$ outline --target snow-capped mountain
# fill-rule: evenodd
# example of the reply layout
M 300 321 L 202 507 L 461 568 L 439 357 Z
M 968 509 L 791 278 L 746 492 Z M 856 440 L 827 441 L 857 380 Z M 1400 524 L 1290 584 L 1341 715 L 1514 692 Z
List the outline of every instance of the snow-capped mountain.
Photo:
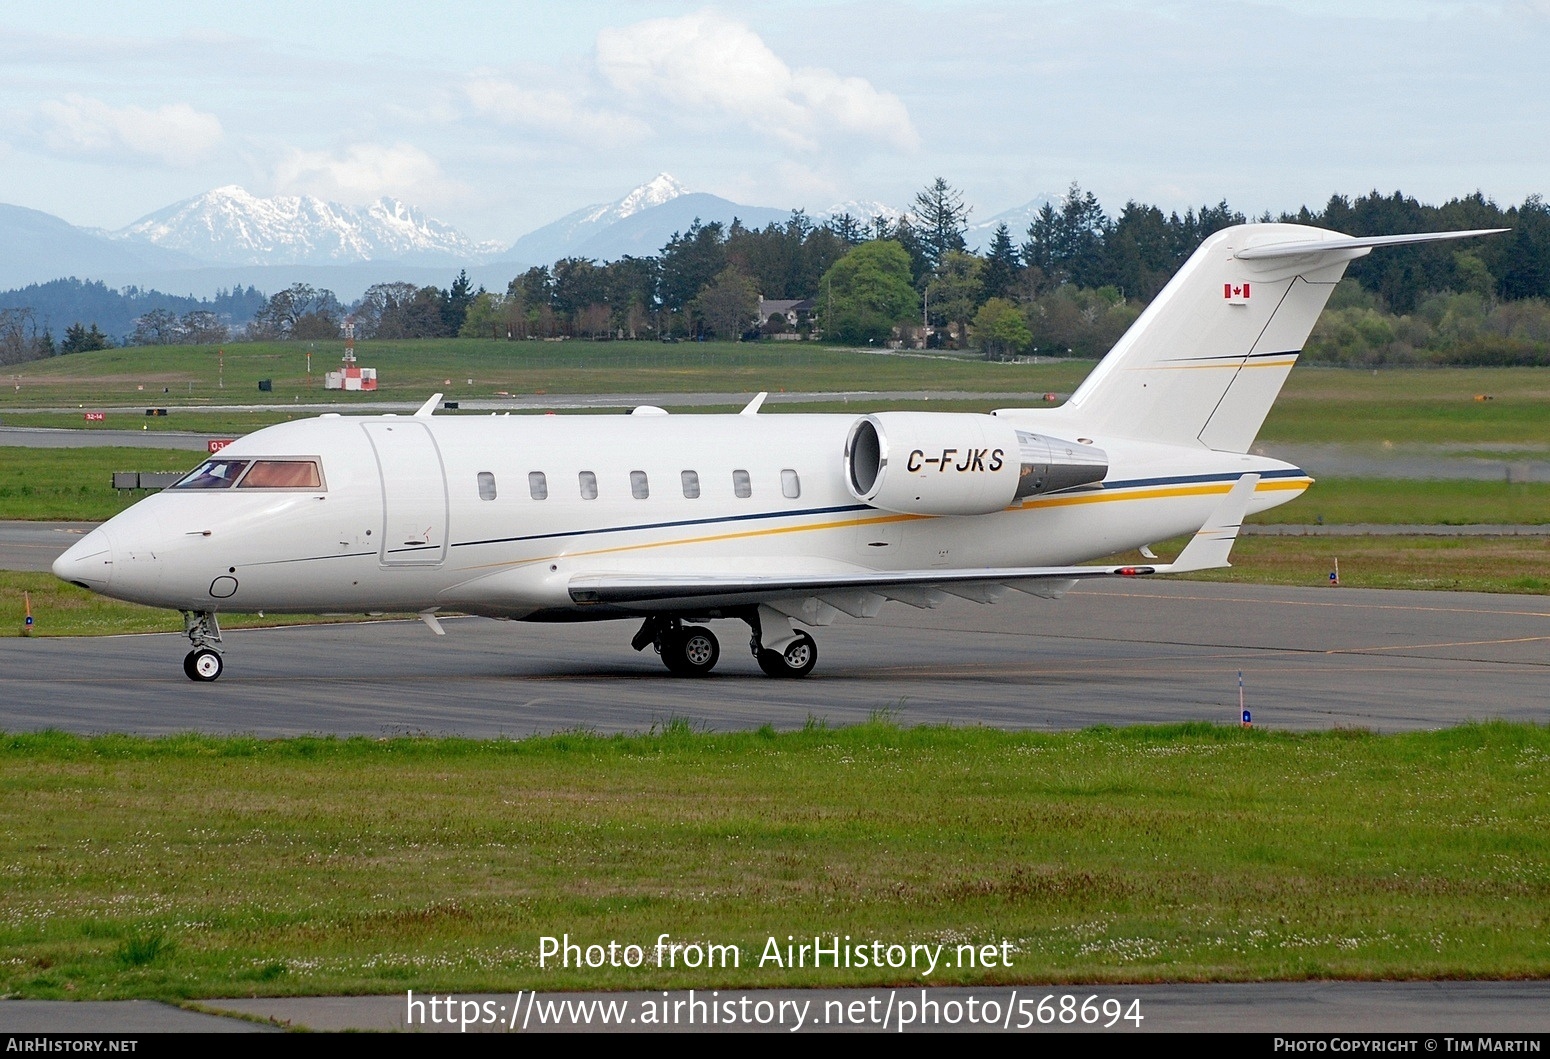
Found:
M 1007 226 L 1014 247 L 1028 240 L 1028 230 L 1044 205 L 1060 200 L 1048 194 L 1041 194 L 1024 204 L 1001 212 L 983 221 L 969 224 L 964 240 L 971 251 L 982 252 L 989 247 L 997 227 L 1004 222 Z
M 523 236 L 510 247 L 507 256 L 515 260 L 548 264 L 565 257 L 578 255 L 581 247 L 605 230 L 644 211 L 690 194 L 690 190 L 668 173 L 660 173 L 653 179 L 633 189 L 615 201 L 585 206 Z
M 258 197 L 237 186 L 225 186 L 153 213 L 112 234 L 116 239 L 180 251 L 206 262 L 227 265 L 331 265 L 383 260 L 433 264 L 477 261 L 499 254 L 499 244 L 473 242 L 456 229 L 425 215 L 421 210 L 387 197 L 360 208 L 307 196 Z
M 650 181 L 634 189 L 615 202 L 587 208 L 591 211 L 585 219 L 587 223 L 605 225 L 626 219 L 645 209 L 665 203 L 673 199 L 690 193 L 689 189 L 664 171 Z
M 875 200 L 848 200 L 833 205 L 824 210 L 812 215 L 815 222 L 821 224 L 833 218 L 848 214 L 865 225 L 869 225 L 874 219 L 882 218 L 893 224 L 905 215 L 905 211 Z

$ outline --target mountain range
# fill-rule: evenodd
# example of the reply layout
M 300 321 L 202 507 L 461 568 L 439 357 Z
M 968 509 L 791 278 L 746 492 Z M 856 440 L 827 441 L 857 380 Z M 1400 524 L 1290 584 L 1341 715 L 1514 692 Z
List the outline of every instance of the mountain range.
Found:
M 387 196 L 360 208 L 306 196 L 260 198 L 237 186 L 225 186 L 148 215 L 109 236 L 115 241 L 179 251 L 206 263 L 222 265 L 318 265 L 387 260 L 416 264 L 450 265 L 495 257 L 503 248 L 497 243 L 475 243 L 451 226 L 427 217 L 421 210 Z
M 571 256 L 604 260 L 656 254 L 675 235 L 696 222 L 730 224 L 735 217 L 749 228 L 787 221 L 791 210 L 742 204 L 688 188 L 664 172 L 616 200 L 584 207 L 521 237 L 511 246 L 479 241 L 399 200 L 386 197 L 364 206 L 349 206 L 308 196 L 259 197 L 238 186 L 225 186 L 165 207 L 113 232 L 79 227 L 40 211 L 0 203 L 0 290 L 69 277 L 208 297 L 218 290 L 252 286 L 272 292 L 299 281 L 331 288 L 342 300 L 351 301 L 372 283 L 394 280 L 446 284 L 456 269 L 466 268 L 474 281 L 498 290 L 525 268 Z M 970 247 L 986 244 L 996 223 L 1004 218 L 1019 241 L 1033 213 L 1048 197 L 1042 197 L 970 228 Z M 904 211 L 881 203 L 850 201 L 810 215 L 816 224 L 845 212 L 867 224 L 878 215 L 895 221 Z

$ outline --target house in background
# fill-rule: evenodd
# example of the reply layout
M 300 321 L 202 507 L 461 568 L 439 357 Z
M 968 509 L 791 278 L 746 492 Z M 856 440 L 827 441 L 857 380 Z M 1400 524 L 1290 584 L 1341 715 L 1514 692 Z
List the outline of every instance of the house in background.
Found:
M 812 299 L 766 299 L 760 296 L 757 327 L 764 336 L 776 340 L 800 340 L 806 337 L 818 337 L 811 327 L 810 320 L 814 305 Z

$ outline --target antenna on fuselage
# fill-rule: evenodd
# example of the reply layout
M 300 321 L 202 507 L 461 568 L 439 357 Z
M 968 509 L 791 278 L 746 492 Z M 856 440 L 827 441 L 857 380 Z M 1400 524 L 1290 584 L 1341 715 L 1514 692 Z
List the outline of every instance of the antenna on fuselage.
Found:
M 421 418 L 428 418 L 432 416 L 436 407 L 443 397 L 444 393 L 435 393 L 414 413 L 414 417 Z
M 768 391 L 760 391 L 739 414 L 749 416 L 756 415 L 768 395 Z

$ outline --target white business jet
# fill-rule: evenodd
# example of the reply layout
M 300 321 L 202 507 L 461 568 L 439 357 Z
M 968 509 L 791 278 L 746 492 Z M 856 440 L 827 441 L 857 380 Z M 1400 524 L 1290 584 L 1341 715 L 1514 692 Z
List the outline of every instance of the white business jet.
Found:
M 1144 576 L 1224 567 L 1244 517 L 1294 499 L 1312 483 L 1301 468 L 1247 452 L 1345 265 L 1379 246 L 1488 234 L 1472 232 L 1357 238 L 1294 224 L 1253 224 L 1223 230 L 1207 239 L 1063 407 L 992 412 L 758 415 L 763 393 L 737 415 L 673 415 L 645 406 L 626 416 L 433 417 L 439 393 L 411 416 L 324 416 L 262 429 L 226 447 L 165 492 L 149 497 L 81 539 L 52 566 L 57 577 L 115 598 L 182 611 L 191 648 L 183 666 L 191 680 L 214 681 L 223 671 L 219 612 L 415 612 L 440 636 L 440 610 L 527 621 L 642 620 L 631 646 L 654 647 L 672 674 L 710 673 L 721 653 L 711 620 L 746 621 L 756 662 L 768 676 L 805 676 L 817 661 L 816 643 L 799 625 L 823 626 L 839 614 L 872 618 L 888 600 L 926 609 L 954 596 L 990 603 L 1011 589 L 1055 599 L 1083 578 Z M 1135 566 L 1089 566 L 1085 562 L 1192 532 L 1174 562 Z

